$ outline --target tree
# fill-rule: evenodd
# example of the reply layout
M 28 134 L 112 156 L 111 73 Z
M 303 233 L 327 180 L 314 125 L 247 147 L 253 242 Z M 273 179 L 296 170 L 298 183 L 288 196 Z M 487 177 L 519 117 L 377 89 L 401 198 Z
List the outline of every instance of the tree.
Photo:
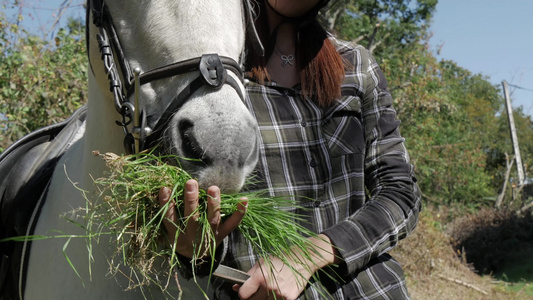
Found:
M 86 101 L 87 61 L 85 46 L 84 26 L 81 20 L 70 20 L 66 28 L 61 28 L 53 41 L 45 41 L 19 28 L 16 24 L 9 24 L 4 15 L 0 15 L 0 69 L 0 112 L 4 118 L 0 122 L 0 152 L 12 143 L 27 134 L 37 129 L 63 120 L 69 116 Z M 10 39 L 11 35 L 19 39 Z
M 438 62 L 428 50 L 413 52 L 406 60 L 417 66 L 411 74 L 411 85 L 393 92 L 396 99 L 400 117 L 404 120 L 402 134 L 407 137 L 407 144 L 415 165 L 420 186 L 425 195 L 439 203 L 460 203 L 475 207 L 485 202 L 489 196 L 495 196 L 495 189 L 491 184 L 491 174 L 486 171 L 487 151 L 492 145 L 488 137 L 496 132 L 495 109 L 501 106 L 501 98 L 498 94 L 498 89 L 481 76 L 475 75 L 451 62 L 446 61 Z M 405 80 L 399 77 L 392 80 Z M 401 69 L 402 65 L 395 66 Z
M 394 0 L 351 0 L 347 1 L 333 1 L 328 10 L 322 15 L 324 24 L 344 39 L 359 42 L 372 52 L 380 46 L 378 50 L 389 54 L 400 49 L 418 42 L 420 37 L 426 33 L 432 15 L 438 0 L 417 0 L 413 3 L 409 0 L 398 1 Z M 376 54 L 381 57 L 384 54 Z

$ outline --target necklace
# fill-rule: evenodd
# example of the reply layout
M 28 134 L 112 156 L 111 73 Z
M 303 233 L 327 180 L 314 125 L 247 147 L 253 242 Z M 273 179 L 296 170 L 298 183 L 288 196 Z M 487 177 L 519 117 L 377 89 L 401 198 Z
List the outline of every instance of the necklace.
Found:
M 282 61 L 281 63 L 282 67 L 284 67 L 288 64 L 292 66 L 293 66 L 294 55 L 285 55 L 281 53 L 276 49 L 278 48 L 273 48 L 280 57 Z

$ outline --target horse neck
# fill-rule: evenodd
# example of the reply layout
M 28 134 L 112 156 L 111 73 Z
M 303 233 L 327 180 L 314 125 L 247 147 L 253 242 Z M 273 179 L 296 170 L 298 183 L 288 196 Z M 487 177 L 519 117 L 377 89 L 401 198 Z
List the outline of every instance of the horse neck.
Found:
M 96 79 L 94 75 L 90 73 L 88 82 L 89 82 L 87 113 L 85 140 L 86 153 L 91 153 L 94 151 L 98 151 L 102 153 L 108 152 L 112 152 L 120 154 L 124 152 L 123 140 L 125 136 L 124 131 L 121 126 L 116 125 L 115 121 L 121 121 L 121 116 L 116 110 L 114 106 L 114 100 L 110 93 L 106 90 L 102 91 L 98 82 L 102 79 Z

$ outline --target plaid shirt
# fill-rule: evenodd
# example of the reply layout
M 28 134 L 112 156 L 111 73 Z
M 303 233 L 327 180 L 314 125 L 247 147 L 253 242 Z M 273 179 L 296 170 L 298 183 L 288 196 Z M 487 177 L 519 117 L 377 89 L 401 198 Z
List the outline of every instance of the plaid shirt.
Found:
M 343 284 L 332 281 L 326 276 L 320 276 L 320 281 L 311 283 L 306 289 L 301 299 L 324 299 L 324 289 L 334 299 L 400 299 L 409 298 L 401 266 L 386 253 L 416 227 L 420 205 L 420 196 L 409 158 L 398 129 L 399 124 L 382 71 L 367 50 L 360 46 L 352 46 L 333 39 L 341 56 L 355 67 L 346 70 L 346 77 L 342 85 L 342 97 L 331 107 L 323 108 L 303 97 L 299 89 L 278 88 L 273 82 L 262 85 L 252 82 L 248 86 L 246 104 L 258 122 L 261 137 L 259 162 L 254 175 L 260 185 L 251 189 L 267 189 L 272 196 L 293 196 L 306 210 L 294 211 L 306 215 L 308 223 L 304 225 L 317 233 L 325 233 L 338 249 L 344 263 L 333 271 L 342 276 Z M 247 271 L 258 261 L 237 231 L 229 236 L 227 253 L 222 263 Z M 219 299 L 236 299 L 230 287 L 217 280 L 214 285 L 219 287 Z

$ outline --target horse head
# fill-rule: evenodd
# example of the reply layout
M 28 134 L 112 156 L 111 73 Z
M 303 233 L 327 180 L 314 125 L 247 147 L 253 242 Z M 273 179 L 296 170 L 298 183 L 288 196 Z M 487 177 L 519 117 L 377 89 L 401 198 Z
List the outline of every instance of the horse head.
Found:
M 115 126 L 113 121 L 119 119 L 126 134 L 125 143 L 128 152 L 133 152 L 156 146 L 159 152 L 180 156 L 180 165 L 198 179 L 200 186 L 206 188 L 211 185 L 217 185 L 224 191 L 238 191 L 243 185 L 246 177 L 253 169 L 257 161 L 257 123 L 244 104 L 244 91 L 242 70 L 238 62 L 243 54 L 245 31 L 245 25 L 242 2 L 237 0 L 229 1 L 135 1 L 116 0 L 112 1 L 92 1 L 88 16 L 88 42 L 93 84 L 89 91 L 89 108 L 86 133 L 97 132 L 94 142 L 89 144 L 101 151 L 117 151 L 117 145 L 122 145 L 114 128 L 115 134 L 103 135 L 101 130 L 90 127 Z M 91 113 L 99 117 L 90 118 Z

